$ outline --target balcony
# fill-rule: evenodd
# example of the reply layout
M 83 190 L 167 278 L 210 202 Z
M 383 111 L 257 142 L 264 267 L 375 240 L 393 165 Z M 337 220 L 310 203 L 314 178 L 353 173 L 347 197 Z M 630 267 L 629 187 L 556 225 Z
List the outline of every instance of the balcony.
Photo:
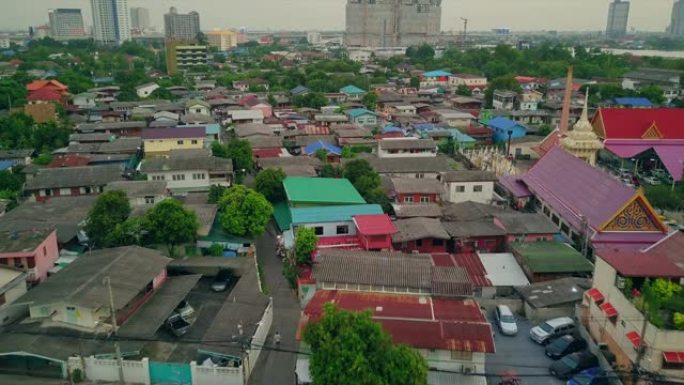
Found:
M 647 317 L 649 322 L 657 328 L 665 330 L 671 330 L 684 331 L 684 287 L 679 283 L 662 278 L 658 278 L 652 280 L 634 277 L 622 277 L 618 275 L 615 282 L 615 286 L 630 303 L 643 315 Z

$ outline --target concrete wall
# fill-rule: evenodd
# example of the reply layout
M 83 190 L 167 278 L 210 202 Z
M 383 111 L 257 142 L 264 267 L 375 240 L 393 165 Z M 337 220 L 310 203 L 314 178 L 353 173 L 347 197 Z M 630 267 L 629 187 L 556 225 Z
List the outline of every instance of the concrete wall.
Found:
M 356 227 L 352 221 L 347 221 L 345 222 L 337 222 L 317 223 L 307 224 L 303 226 L 308 228 L 323 227 L 323 234 L 317 237 L 328 237 L 348 235 L 356 235 Z M 349 232 L 346 234 L 337 234 L 337 226 L 344 226 L 348 226 Z
M 512 299 L 504 298 L 494 298 L 490 299 L 484 298 L 477 298 L 477 301 L 480 306 L 481 307 L 485 308 L 487 312 L 491 313 L 499 305 L 505 305 L 509 307 L 513 313 L 523 315 L 524 307 L 523 301 L 520 299 L 510 298 Z
M 181 149 L 202 149 L 204 146 L 204 137 L 200 137 L 198 138 L 191 138 L 151 139 L 144 140 L 144 144 L 145 152 L 149 154 L 160 153 L 167 153 L 172 150 Z M 182 140 L 182 144 L 177 143 Z
M 108 310 L 100 312 L 87 308 L 75 306 L 65 303 L 57 303 L 48 305 L 30 306 L 30 318 L 40 319 L 48 318 L 52 321 L 62 323 L 66 325 L 73 325 L 88 328 L 95 328 L 97 322 L 103 317 L 108 315 Z M 69 310 L 69 308 L 74 310 Z
M 206 188 L 208 191 L 211 184 L 209 174 L 207 170 L 187 170 L 182 171 L 152 172 L 147 174 L 149 181 L 162 180 L 167 182 L 167 187 L 169 190 L 178 189 L 184 189 L 191 188 L 195 189 L 200 188 Z M 203 174 L 204 178 L 195 179 L 199 174 Z M 178 179 L 181 174 L 183 179 Z M 176 176 L 176 180 L 174 180 L 174 176 Z
M 262 345 L 263 347 L 270 332 L 273 321 L 273 303 L 271 298 L 267 307 L 264 312 L 258 327 L 253 336 L 251 342 L 250 350 L 248 351 L 244 361 L 245 378 L 248 379 L 254 367 L 255 366 L 262 351 Z
M 12 322 L 27 315 L 28 311 L 28 307 L 25 305 L 14 305 L 13 302 L 27 292 L 27 284 L 22 274 L 19 278 L 13 286 L 9 288 L 4 292 L 5 304 L 0 305 L 0 326 L 11 323 Z
M 481 181 L 479 182 L 457 182 L 447 183 L 447 199 L 449 202 L 456 203 L 468 201 L 471 201 L 488 204 L 492 201 L 494 194 L 494 181 Z M 474 191 L 475 186 L 482 186 L 482 191 L 478 192 Z M 464 192 L 456 192 L 458 185 L 464 188 Z
M 199 366 L 194 361 L 190 363 L 191 370 L 192 382 L 195 385 L 242 385 L 245 383 L 242 368 L 214 367 L 216 368 Z
M 115 359 L 98 359 L 94 357 L 86 357 L 82 359 L 79 357 L 70 357 L 68 360 L 68 369 L 70 374 L 77 368 L 81 370 L 87 379 L 94 381 L 101 381 L 118 382 L 119 378 L 119 362 Z M 122 363 L 124 375 L 124 379 L 127 384 L 139 384 L 150 385 L 149 366 L 149 361 L 146 357 L 139 361 L 125 360 Z
M 554 318 L 561 317 L 574 317 L 574 305 L 561 307 L 547 308 L 540 308 L 538 309 L 531 306 L 525 301 L 524 308 L 524 313 L 526 318 L 532 321 L 538 322 L 543 321 Z

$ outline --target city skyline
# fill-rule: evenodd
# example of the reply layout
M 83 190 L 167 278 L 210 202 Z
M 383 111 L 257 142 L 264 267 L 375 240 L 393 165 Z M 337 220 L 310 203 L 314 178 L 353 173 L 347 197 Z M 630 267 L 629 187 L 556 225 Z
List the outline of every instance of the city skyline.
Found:
M 346 0 L 254 0 L 248 3 L 234 4 L 218 4 L 211 0 L 160 0 L 153 3 L 140 0 L 129 0 L 130 7 L 145 7 L 150 9 L 150 24 L 161 30 L 163 26 L 163 15 L 173 5 L 185 12 L 195 10 L 201 14 L 203 31 L 218 28 L 246 26 L 251 29 L 343 30 L 345 25 L 344 15 Z M 600 31 L 604 29 L 610 1 L 582 0 L 521 0 L 514 2 L 507 0 L 443 0 L 442 31 L 459 31 L 462 27 L 461 17 L 468 17 L 470 30 L 488 30 L 494 28 L 509 28 L 516 30 Z M 34 0 L 29 3 L 21 3 L 16 13 L 0 14 L 0 29 L 22 29 L 47 22 L 47 11 L 51 8 L 81 8 L 87 24 L 91 25 L 92 17 L 88 0 Z M 628 30 L 664 32 L 669 24 L 674 0 L 632 0 Z M 298 17 L 281 17 L 286 14 Z M 534 12 L 528 11 L 534 6 Z M 539 18 L 540 13 L 546 16 Z M 252 11 L 259 8 L 259 12 Z

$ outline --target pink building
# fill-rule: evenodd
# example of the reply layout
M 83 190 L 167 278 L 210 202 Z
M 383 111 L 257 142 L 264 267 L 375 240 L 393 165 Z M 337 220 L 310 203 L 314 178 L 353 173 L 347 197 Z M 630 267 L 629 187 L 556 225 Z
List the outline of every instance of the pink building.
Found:
M 53 266 L 59 255 L 57 240 L 56 230 L 49 228 L 36 229 L 9 231 L 0 232 L 0 264 L 10 266 L 21 269 L 28 274 L 27 280 L 32 283 L 40 283 L 47 279 L 48 272 Z
M 373 214 L 369 215 L 357 215 L 352 218 L 357 229 L 358 238 L 361 245 L 364 250 L 392 250 L 392 237 L 397 231 L 391 220 L 387 214 Z

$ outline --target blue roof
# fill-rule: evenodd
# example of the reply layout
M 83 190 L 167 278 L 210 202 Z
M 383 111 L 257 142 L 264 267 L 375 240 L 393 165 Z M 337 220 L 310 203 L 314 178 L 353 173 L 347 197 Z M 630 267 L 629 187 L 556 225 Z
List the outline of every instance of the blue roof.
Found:
M 438 127 L 435 124 L 431 123 L 413 123 L 412 126 L 415 130 L 432 130 Z
M 342 87 L 339 91 L 340 93 L 349 94 L 362 94 L 367 92 L 360 88 L 353 85 L 346 85 L 348 86 Z
M 616 97 L 613 102 L 617 105 L 621 105 L 637 107 L 652 107 L 653 105 L 649 99 L 642 97 Z
M 385 133 L 398 132 L 402 132 L 403 130 L 399 127 L 392 125 L 388 125 L 383 128 L 383 132 Z
M 294 208 L 290 208 L 290 212 L 292 220 L 292 225 L 308 224 L 312 223 L 339 222 L 351 221 L 353 216 L 356 215 L 383 214 L 382 206 L 375 204 L 358 204 L 356 205 L 348 205 L 326 206 L 312 207 Z
M 351 118 L 355 118 L 360 116 L 362 115 L 369 114 L 376 115 L 375 113 L 367 109 L 363 108 L 355 108 L 357 109 L 352 109 L 347 111 L 347 113 Z
M 424 72 L 423 75 L 425 77 L 438 77 L 451 76 L 452 74 L 448 72 L 441 70 L 434 70 L 436 71 L 432 71 Z
M 451 129 L 453 130 L 449 130 L 456 141 L 460 143 L 472 143 L 476 142 L 476 140 L 468 135 L 461 132 L 460 130 L 456 129 Z
M 340 156 L 342 151 L 341 148 L 329 143 L 320 140 L 317 141 L 310 144 L 304 148 L 304 154 L 309 155 L 315 154 L 318 150 L 322 149 L 326 150 L 328 154 L 332 154 Z
M 0 162 L 0 171 L 8 170 L 9 169 L 13 167 L 17 164 L 17 161 L 15 160 L 3 160 L 1 161 Z
M 492 128 L 506 130 L 511 129 L 517 126 L 524 127 L 518 123 L 508 118 L 499 116 L 491 119 L 485 124 Z

